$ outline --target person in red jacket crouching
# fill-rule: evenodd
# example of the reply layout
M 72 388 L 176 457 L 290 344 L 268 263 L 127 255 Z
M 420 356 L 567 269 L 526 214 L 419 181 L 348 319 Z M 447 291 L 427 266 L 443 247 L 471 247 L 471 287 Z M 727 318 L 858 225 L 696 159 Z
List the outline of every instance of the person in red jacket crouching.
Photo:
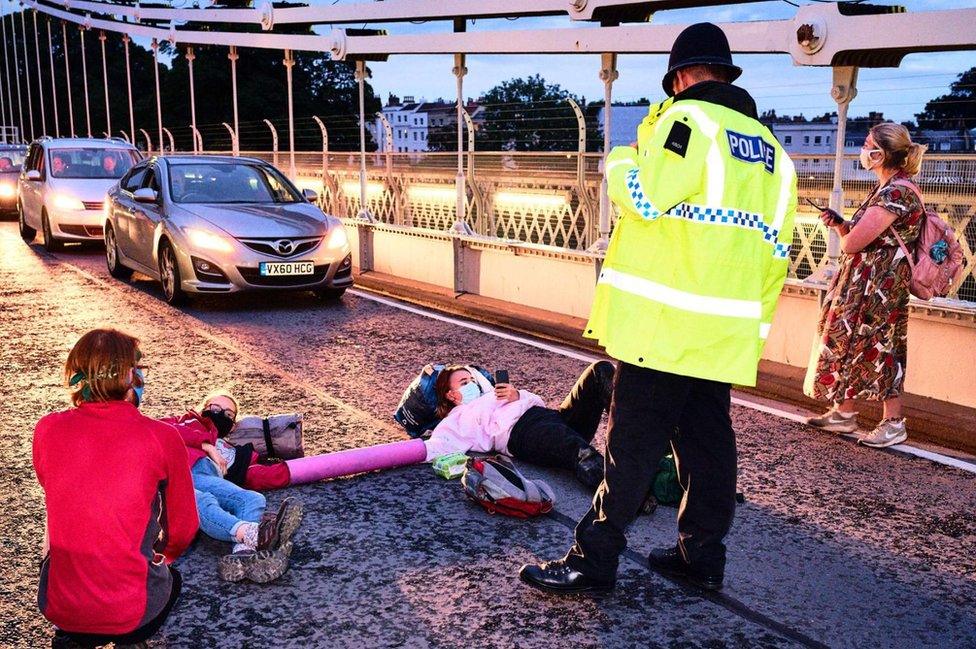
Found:
M 174 426 L 142 416 L 138 409 L 145 384 L 138 339 L 116 330 L 100 329 L 88 332 L 73 346 L 64 369 L 74 408 L 44 416 L 36 426 L 33 441 L 33 465 L 45 495 L 46 525 L 38 598 L 41 613 L 57 627 L 52 647 L 92 647 L 114 642 L 116 647 L 142 644 L 160 629 L 176 602 L 181 589 L 181 576 L 170 564 L 188 548 L 198 529 L 197 511 L 184 443 Z

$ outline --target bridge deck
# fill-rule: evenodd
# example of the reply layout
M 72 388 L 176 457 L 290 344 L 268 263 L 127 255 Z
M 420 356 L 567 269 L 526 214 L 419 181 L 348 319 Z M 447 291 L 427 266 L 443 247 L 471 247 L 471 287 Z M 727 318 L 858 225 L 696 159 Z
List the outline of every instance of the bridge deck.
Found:
M 728 646 L 971 646 L 976 633 L 976 528 L 974 474 L 916 458 L 870 450 L 774 416 L 736 406 L 733 412 L 740 449 L 740 488 L 747 494 L 729 538 L 730 564 L 724 594 L 707 598 L 651 572 L 641 558 L 650 547 L 674 542 L 674 510 L 664 509 L 634 524 L 615 594 L 605 599 L 553 599 L 523 588 L 514 574 L 522 562 L 559 557 L 570 544 L 572 524 L 586 509 L 590 497 L 567 475 L 523 466 L 529 475 L 545 477 L 558 492 L 557 514 L 529 522 L 489 516 L 464 500 L 457 483 L 443 482 L 424 465 L 288 490 L 305 500 L 307 515 L 297 537 L 291 570 L 277 582 L 264 586 L 221 583 L 216 576 L 216 559 L 228 546 L 202 538 L 178 564 L 187 581 L 184 596 L 164 631 L 170 646 Z M 72 250 L 53 256 L 21 242 L 12 223 L 0 225 L 0 360 L 4 370 L 0 431 L 6 459 L 0 482 L 3 522 L 0 645 L 40 646 L 52 631 L 34 607 L 44 504 L 30 465 L 31 429 L 40 415 L 66 405 L 58 377 L 69 346 L 87 329 L 108 323 L 140 336 L 149 365 L 146 412 L 156 417 L 180 412 L 214 386 L 233 386 L 249 412 L 305 411 L 308 452 L 322 452 L 403 438 L 389 419 L 404 386 L 426 361 L 460 359 L 510 370 L 513 381 L 555 403 L 569 388 L 585 363 L 566 356 L 380 304 L 362 295 L 348 295 L 339 306 L 321 306 L 310 296 L 249 296 L 201 301 L 181 312 L 161 303 L 157 285 L 137 279 L 129 286 L 108 278 L 100 249 Z M 276 504 L 287 492 L 274 492 L 268 498 Z

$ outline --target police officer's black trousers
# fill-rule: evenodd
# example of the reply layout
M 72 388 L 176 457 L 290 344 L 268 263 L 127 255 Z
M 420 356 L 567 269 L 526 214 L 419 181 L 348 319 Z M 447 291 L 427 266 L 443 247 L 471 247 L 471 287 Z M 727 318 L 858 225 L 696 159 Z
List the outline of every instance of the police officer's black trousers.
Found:
M 608 433 L 605 479 L 597 491 L 591 508 L 576 527 L 576 542 L 566 558 L 572 567 L 595 579 L 611 580 L 615 578 L 619 555 L 626 546 L 625 531 L 646 498 L 659 461 L 672 448 L 675 454 L 684 495 L 678 514 L 678 545 L 694 571 L 704 575 L 724 575 L 725 557 L 724 538 L 731 526 L 735 508 L 737 461 L 735 438 L 730 419 L 730 385 L 642 368 L 621 362 L 616 373 Z

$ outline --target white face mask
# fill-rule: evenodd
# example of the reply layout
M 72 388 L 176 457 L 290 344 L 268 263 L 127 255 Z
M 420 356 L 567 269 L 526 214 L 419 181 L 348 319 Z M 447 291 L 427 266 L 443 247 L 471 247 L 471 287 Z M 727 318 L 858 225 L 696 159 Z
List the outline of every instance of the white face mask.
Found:
M 877 162 L 873 161 L 871 155 L 876 152 L 878 153 L 882 153 L 882 149 L 867 149 L 862 147 L 859 156 L 861 166 L 866 170 L 872 170 L 880 161 Z
M 466 404 L 480 397 L 482 393 L 479 384 L 472 382 L 461 387 L 458 391 L 462 398 L 462 404 Z

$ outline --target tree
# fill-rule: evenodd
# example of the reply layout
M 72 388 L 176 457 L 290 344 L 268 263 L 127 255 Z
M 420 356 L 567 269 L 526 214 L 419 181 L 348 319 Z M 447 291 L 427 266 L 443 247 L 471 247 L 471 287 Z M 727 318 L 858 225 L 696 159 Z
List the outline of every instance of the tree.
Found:
M 481 150 L 545 151 L 572 151 L 578 148 L 578 127 L 575 115 L 567 100 L 576 98 L 581 105 L 585 107 L 585 99 L 580 99 L 557 84 L 547 84 L 539 74 L 526 79 L 518 78 L 507 81 L 491 89 L 480 98 L 480 102 L 485 106 L 484 121 L 476 136 L 476 149 Z M 586 115 L 587 133 L 587 150 L 598 151 L 602 141 L 602 135 L 596 117 L 596 110 Z
M 971 149 L 970 130 L 976 126 L 976 66 L 958 75 L 958 79 L 950 85 L 950 92 L 942 95 L 926 103 L 924 110 L 916 115 L 919 128 L 926 129 L 959 129 L 963 135 L 967 149 Z
M 449 152 L 457 150 L 457 125 L 455 120 L 444 125 L 429 127 L 428 131 L 427 146 L 429 151 Z M 465 127 L 464 140 L 466 147 L 468 135 Z M 480 134 L 476 135 L 476 142 Z
M 293 107 L 296 123 L 296 149 L 315 150 L 322 147 L 318 127 L 310 121 L 313 115 L 320 117 L 329 129 L 330 150 L 359 150 L 358 110 L 358 85 L 354 77 L 354 63 L 330 60 L 325 53 L 295 51 L 293 71 Z M 287 100 L 286 70 L 281 51 L 256 48 L 238 48 L 238 100 L 240 127 L 240 146 L 242 150 L 269 150 L 272 144 L 270 131 L 260 120 L 270 119 L 279 131 L 281 149 L 286 148 Z M 220 122 L 233 122 L 232 90 L 227 48 L 214 46 L 194 46 L 194 81 L 198 125 L 208 125 L 204 140 L 213 140 L 219 147 L 229 147 L 228 137 Z M 190 119 L 188 66 L 185 47 L 181 47 L 163 84 L 163 96 L 180 99 L 164 103 L 164 122 L 179 124 L 186 139 L 182 146 L 190 146 L 188 126 Z M 368 83 L 365 89 L 365 112 L 368 121 L 382 106 Z M 376 150 L 371 135 L 367 131 L 367 150 Z
M 358 111 L 358 84 L 354 77 L 355 63 L 331 60 L 328 53 L 293 51 L 293 111 L 296 123 L 296 149 L 315 150 L 321 147 L 319 128 L 311 120 L 312 115 L 322 118 L 328 128 L 330 150 L 359 150 Z M 271 131 L 261 121 L 268 118 L 279 131 L 281 149 L 286 148 L 287 111 L 288 99 L 283 51 L 263 48 L 238 48 L 237 75 L 241 149 L 268 150 L 272 145 Z M 218 46 L 195 46 L 194 75 L 198 124 L 210 125 L 209 136 L 230 146 L 229 137 L 219 123 L 233 120 L 231 74 L 226 48 Z M 189 80 L 185 46 L 181 46 L 165 83 L 164 96 L 187 97 Z M 364 87 L 365 113 L 368 124 L 382 106 L 369 83 Z M 261 32 L 260 26 L 211 23 L 195 28 L 225 31 Z M 190 124 L 189 102 L 175 102 L 173 122 Z M 275 31 L 298 34 L 312 34 L 310 25 L 283 25 Z M 248 4 L 247 0 L 223 0 L 224 7 L 239 7 Z M 371 134 L 366 130 L 367 150 L 376 150 Z M 279 8 L 305 5 L 285 2 L 274 5 Z M 184 127 L 189 145 L 189 129 Z M 164 43 L 161 49 L 168 49 L 170 44 Z

